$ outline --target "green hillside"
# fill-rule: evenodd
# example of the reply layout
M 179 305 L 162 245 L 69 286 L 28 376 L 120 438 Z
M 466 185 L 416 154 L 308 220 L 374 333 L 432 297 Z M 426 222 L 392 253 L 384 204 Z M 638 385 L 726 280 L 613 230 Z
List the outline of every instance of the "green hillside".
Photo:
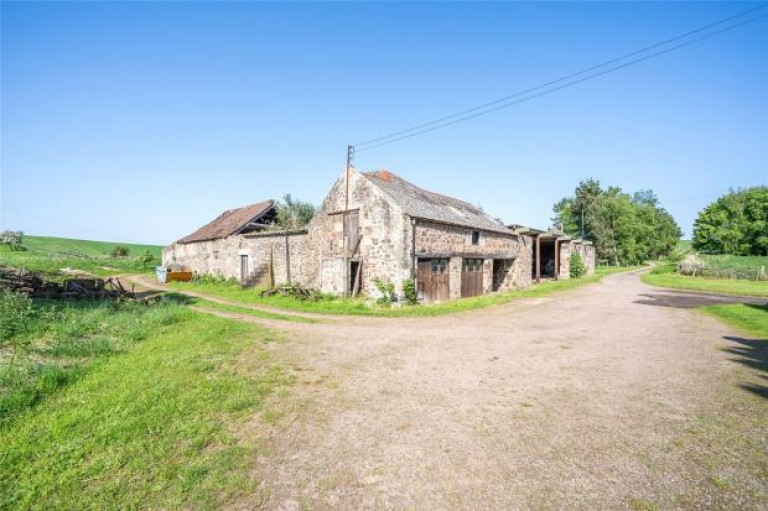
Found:
M 44 252 L 49 254 L 70 253 L 91 257 L 109 256 L 113 249 L 117 246 L 127 247 L 130 251 L 130 255 L 138 255 L 148 250 L 155 257 L 160 258 L 162 247 L 155 245 L 145 245 L 114 242 L 84 240 L 39 236 L 24 236 L 24 240 L 23 245 L 30 251 L 35 251 Z
M 43 272 L 57 273 L 66 268 L 86 271 L 98 276 L 106 276 L 120 273 L 148 271 L 161 261 L 162 246 L 86 240 L 79 240 L 63 238 L 25 235 L 23 239 L 23 250 L 12 250 L 6 245 L 0 246 L 0 266 L 7 266 Z M 116 246 L 126 247 L 130 252 L 124 257 L 112 257 L 111 253 Z M 146 257 L 147 252 L 151 258 Z

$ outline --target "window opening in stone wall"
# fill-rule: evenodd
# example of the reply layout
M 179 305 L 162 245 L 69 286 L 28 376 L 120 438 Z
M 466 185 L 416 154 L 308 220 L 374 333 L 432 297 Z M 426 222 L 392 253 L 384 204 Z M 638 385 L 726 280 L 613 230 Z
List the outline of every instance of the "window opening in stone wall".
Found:
M 478 245 L 479 243 L 480 234 L 479 231 L 472 231 L 471 240 L 472 245 Z

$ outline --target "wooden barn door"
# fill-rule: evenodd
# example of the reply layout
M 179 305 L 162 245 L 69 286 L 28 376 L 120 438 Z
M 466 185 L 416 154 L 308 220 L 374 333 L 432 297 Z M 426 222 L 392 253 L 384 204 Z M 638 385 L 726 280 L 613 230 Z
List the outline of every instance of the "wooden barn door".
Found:
M 240 269 L 241 283 L 245 284 L 249 277 L 249 266 L 248 255 L 240 255 Z
M 349 211 L 344 213 L 345 248 L 349 256 L 353 256 L 357 251 L 359 240 L 359 211 Z
M 428 303 L 439 301 L 447 301 L 449 298 L 449 267 L 447 258 L 433 258 L 431 259 L 420 259 L 418 262 L 418 292 L 424 302 Z
M 483 259 L 464 258 L 462 262 L 462 274 L 461 297 L 469 297 L 481 295 L 483 291 Z

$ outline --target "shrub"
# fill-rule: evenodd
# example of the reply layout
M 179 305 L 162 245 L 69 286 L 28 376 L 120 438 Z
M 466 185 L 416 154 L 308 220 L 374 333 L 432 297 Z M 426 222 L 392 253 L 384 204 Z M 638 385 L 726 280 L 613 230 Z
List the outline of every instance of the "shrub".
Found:
M 570 264 L 570 278 L 578 278 L 584 275 L 586 269 L 581 257 L 580 253 L 578 251 L 574 251 L 571 253 Z
M 409 305 L 414 305 L 418 304 L 418 299 L 416 285 L 414 279 L 410 278 L 405 280 L 403 284 L 403 290 L 406 302 Z
M 700 258 L 695 254 L 689 254 L 678 264 L 677 269 L 678 273 L 685 275 L 694 276 L 702 273 L 702 271 L 706 266 L 706 262 Z
M 229 278 L 219 275 L 215 275 L 194 273 L 192 277 L 192 282 L 197 284 L 208 285 L 235 286 L 240 286 L 240 284 L 236 278 Z
M 138 262 L 143 268 L 149 268 L 156 265 L 159 261 L 155 257 L 149 250 L 145 250 L 145 251 L 134 259 Z
M 0 233 L 0 244 L 7 244 L 13 250 L 22 250 L 24 249 L 22 245 L 23 237 L 23 231 L 16 231 L 6 230 L 1 232 Z
M 381 297 L 378 298 L 376 302 L 380 305 L 385 307 L 389 307 L 393 301 L 394 287 L 394 283 L 389 280 L 385 280 L 378 278 L 374 279 L 374 283 L 381 294 Z
M 129 248 L 121 245 L 116 245 L 113 249 L 111 253 L 111 256 L 117 258 L 125 257 L 129 256 L 130 252 Z

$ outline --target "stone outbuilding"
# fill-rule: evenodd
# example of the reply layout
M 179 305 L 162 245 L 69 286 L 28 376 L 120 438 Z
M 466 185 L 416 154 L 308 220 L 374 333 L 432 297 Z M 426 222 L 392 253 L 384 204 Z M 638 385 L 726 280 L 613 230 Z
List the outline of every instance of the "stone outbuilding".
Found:
M 573 239 L 561 231 L 553 229 L 545 231 L 515 224 L 507 226 L 512 230 L 533 239 L 532 268 L 532 279 L 537 283 L 544 279 L 570 279 L 570 263 L 572 253 L 578 252 L 585 267 L 585 276 L 593 275 L 595 270 L 595 252 L 592 242 L 580 239 Z
M 402 297 L 405 282 L 413 278 L 421 301 L 433 302 L 528 287 L 539 271 L 552 269 L 553 278 L 568 278 L 570 250 L 577 246 L 588 254 L 591 247 L 555 235 L 550 249 L 550 238 L 541 231 L 507 227 L 469 203 L 423 189 L 388 171 L 362 172 L 352 169 L 339 176 L 305 230 L 286 232 L 274 229 L 275 203 L 270 200 L 227 212 L 194 233 L 164 249 L 164 263 L 181 265 L 199 273 L 236 279 L 244 285 L 268 286 L 290 281 L 337 295 L 380 295 L 376 282 L 392 282 L 397 296 Z

